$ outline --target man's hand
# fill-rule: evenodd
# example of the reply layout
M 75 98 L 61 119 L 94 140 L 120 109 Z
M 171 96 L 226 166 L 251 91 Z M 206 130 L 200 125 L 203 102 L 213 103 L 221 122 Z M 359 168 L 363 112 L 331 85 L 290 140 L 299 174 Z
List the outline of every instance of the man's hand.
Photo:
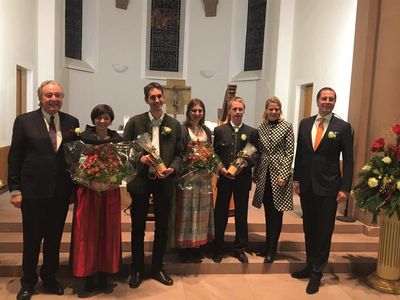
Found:
M 168 168 L 166 169 L 161 173 L 157 172 L 156 173 L 158 178 L 162 179 L 167 177 L 175 171 L 174 168 Z
M 143 155 L 140 159 L 140 161 L 141 163 L 150 167 L 154 167 L 155 165 L 155 163 L 152 158 L 150 154 L 146 154 L 148 155 Z
M 293 181 L 293 190 L 294 190 L 296 194 L 300 195 L 300 185 L 299 181 Z
M 13 205 L 17 208 L 21 208 L 22 200 L 22 194 L 18 194 L 18 195 L 11 196 L 10 201 L 11 204 Z
M 235 177 L 228 173 L 226 168 L 224 167 L 223 167 L 219 170 L 220 174 L 221 174 L 225 177 L 229 179 L 234 180 L 235 178 Z
M 349 194 L 348 192 L 340 191 L 339 192 L 337 196 L 336 201 L 339 203 L 346 200 L 348 198 Z

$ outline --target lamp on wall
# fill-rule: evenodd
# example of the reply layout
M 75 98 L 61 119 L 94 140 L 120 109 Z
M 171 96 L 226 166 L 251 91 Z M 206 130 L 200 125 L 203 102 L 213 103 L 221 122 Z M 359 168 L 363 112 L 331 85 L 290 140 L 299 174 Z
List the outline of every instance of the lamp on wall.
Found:
M 200 70 L 200 73 L 202 77 L 206 78 L 210 78 L 214 76 L 216 72 L 215 70 Z
M 112 67 L 113 68 L 115 72 L 120 73 L 126 72 L 128 70 L 128 66 L 120 64 L 113 64 Z

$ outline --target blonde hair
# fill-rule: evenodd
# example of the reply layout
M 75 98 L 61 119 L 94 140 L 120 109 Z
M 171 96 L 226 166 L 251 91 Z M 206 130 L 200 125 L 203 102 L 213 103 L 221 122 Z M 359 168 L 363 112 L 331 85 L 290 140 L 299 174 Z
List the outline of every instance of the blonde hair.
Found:
M 266 121 L 268 121 L 267 112 L 268 107 L 271 103 L 276 104 L 277 104 L 280 110 L 280 114 L 279 121 L 283 120 L 282 115 L 282 106 L 281 102 L 278 97 L 274 96 L 273 96 L 269 98 L 265 101 L 265 109 L 263 115 L 263 119 Z

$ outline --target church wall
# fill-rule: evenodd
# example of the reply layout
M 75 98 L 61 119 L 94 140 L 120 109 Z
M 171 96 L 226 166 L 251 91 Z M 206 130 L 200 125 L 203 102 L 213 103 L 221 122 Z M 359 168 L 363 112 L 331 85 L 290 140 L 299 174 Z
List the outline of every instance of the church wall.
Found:
M 297 132 L 297 125 L 299 121 L 296 94 L 296 89 L 298 85 L 314 83 L 312 115 L 318 111 L 315 102 L 317 91 L 324 86 L 331 86 L 336 90 L 338 98 L 334 112 L 344 119 L 348 119 L 348 111 L 352 64 L 355 24 L 357 0 L 296 0 L 294 15 L 293 40 L 291 62 L 291 74 L 287 77 L 290 81 L 288 107 L 289 119 L 294 122 L 294 127 Z
M 16 67 L 18 65 L 31 71 L 28 75 L 32 80 L 36 78 L 37 66 L 36 58 L 37 59 L 36 43 L 37 33 L 36 14 L 37 0 L 15 0 L 11 1 L 1 1 L 0 4 L 0 107 L 0 118 L 1 122 L 0 131 L 0 148 L 11 143 L 12 128 L 16 113 Z M 32 106 L 33 97 L 35 88 L 31 83 L 27 91 L 30 104 Z

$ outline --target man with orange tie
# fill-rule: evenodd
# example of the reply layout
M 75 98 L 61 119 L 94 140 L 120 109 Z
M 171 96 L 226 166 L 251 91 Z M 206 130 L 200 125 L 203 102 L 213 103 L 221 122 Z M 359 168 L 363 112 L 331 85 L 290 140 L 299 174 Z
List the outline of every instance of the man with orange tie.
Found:
M 303 228 L 305 235 L 306 257 L 306 265 L 302 270 L 292 273 L 293 278 L 301 279 L 310 278 L 306 290 L 307 294 L 313 294 L 318 292 L 324 268 L 327 264 L 330 250 L 332 233 L 334 229 L 337 203 L 346 200 L 351 188 L 353 173 L 353 146 L 352 129 L 350 124 L 337 117 L 332 113 L 336 102 L 336 93 L 332 88 L 324 87 L 318 92 L 317 97 L 318 114 L 302 120 L 299 125 L 294 172 L 294 191 L 300 195 L 300 200 L 303 213 Z M 340 154 L 342 154 L 343 164 L 342 173 L 340 167 Z

